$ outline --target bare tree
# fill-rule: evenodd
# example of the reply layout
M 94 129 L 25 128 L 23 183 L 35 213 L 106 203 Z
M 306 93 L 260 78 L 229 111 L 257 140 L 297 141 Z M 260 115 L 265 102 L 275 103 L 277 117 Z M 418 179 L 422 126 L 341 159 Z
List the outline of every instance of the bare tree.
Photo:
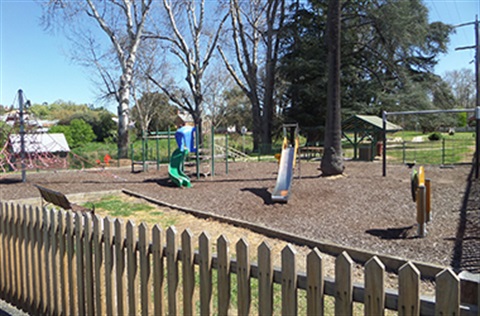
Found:
M 204 99 L 204 111 L 210 116 L 212 125 L 216 127 L 222 126 L 226 126 L 228 121 L 228 110 L 227 103 L 225 99 L 225 93 L 233 88 L 235 84 L 230 76 L 222 65 L 218 65 L 221 67 L 214 67 L 215 71 L 214 72 L 210 71 L 206 76 L 205 92 Z
M 168 102 L 168 97 L 165 101 L 166 96 L 157 92 L 158 87 L 148 78 L 154 75 L 158 75 L 165 76 L 170 69 L 169 65 L 159 52 L 163 48 L 154 41 L 148 41 L 143 43 L 142 50 L 139 52 L 137 65 L 135 68 L 135 83 L 132 87 L 132 93 L 135 104 L 133 110 L 134 117 L 142 130 L 142 134 L 146 135 L 151 122 L 155 118 L 160 115 L 164 104 Z M 168 117 L 167 113 L 163 113 Z
M 463 68 L 464 69 L 450 71 L 446 72 L 444 76 L 444 81 L 446 81 L 451 88 L 452 92 L 454 96 L 457 107 L 462 108 L 475 108 L 475 74 L 471 69 Z
M 91 0 L 79 1 L 51 0 L 44 4 L 45 12 L 44 17 L 48 25 L 52 25 L 59 16 L 73 29 L 87 38 L 91 59 L 96 67 L 108 93 L 114 97 L 118 103 L 118 144 L 119 156 L 123 158 L 127 157 L 128 143 L 129 109 L 134 68 L 138 50 L 142 41 L 142 37 L 147 19 L 153 0 L 143 0 L 139 1 L 121 0 L 97 1 Z M 103 54 L 97 51 L 97 43 L 90 35 L 94 34 L 93 28 L 101 30 L 108 38 L 111 49 L 109 53 L 116 57 L 116 65 L 121 69 L 119 79 L 116 79 L 110 68 L 102 63 L 105 59 Z M 78 31 L 79 27 L 87 24 L 87 30 Z M 94 24 L 88 23 L 93 18 Z M 72 40 L 79 40 L 77 36 Z
M 271 146 L 272 140 L 272 126 L 275 109 L 275 96 L 276 74 L 280 39 L 279 34 L 283 28 L 285 17 L 285 0 L 254 0 L 245 2 L 237 0 L 230 0 L 230 12 L 234 53 L 234 62 L 229 59 L 222 47 L 217 47 L 228 70 L 238 85 L 251 101 L 252 105 L 254 148 L 258 149 L 260 142 L 265 146 Z
M 322 158 L 321 165 L 322 174 L 326 176 L 342 174 L 344 169 L 342 153 L 341 138 L 341 102 L 340 67 L 341 63 L 340 56 L 341 24 L 340 20 L 341 14 L 341 0 L 329 0 L 327 18 L 328 73 L 327 110 L 326 127 L 324 141 L 324 154 Z
M 144 89 L 140 90 L 141 97 L 139 99 L 137 95 L 139 90 L 134 86 L 132 86 L 132 94 L 134 101 L 134 106 L 132 110 L 132 114 L 140 126 L 142 131 L 142 135 L 147 135 L 149 126 L 151 122 L 157 114 L 155 107 L 157 99 L 153 97 L 154 93 L 151 91 L 148 85 Z
M 204 97 L 204 89 L 203 84 L 205 72 L 210 62 L 224 23 L 228 17 L 228 13 L 219 19 L 212 19 L 212 16 L 208 17 L 212 23 L 208 23 L 205 13 L 205 0 L 189 0 L 179 1 L 163 0 L 163 5 L 167 14 L 167 23 L 168 31 L 161 34 L 157 32 L 152 33 L 145 37 L 163 40 L 170 44 L 170 50 L 178 59 L 186 72 L 185 80 L 188 86 L 188 90 L 183 89 L 178 86 L 168 86 L 164 81 L 152 76 L 148 77 L 178 106 L 191 114 L 199 130 L 199 134 L 202 135 L 202 105 Z M 198 138 L 201 142 L 202 137 Z

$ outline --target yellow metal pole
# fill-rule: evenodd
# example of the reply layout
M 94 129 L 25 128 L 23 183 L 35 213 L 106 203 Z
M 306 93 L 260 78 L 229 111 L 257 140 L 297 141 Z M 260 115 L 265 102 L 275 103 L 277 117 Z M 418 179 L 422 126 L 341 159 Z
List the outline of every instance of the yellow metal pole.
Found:
M 418 181 L 419 179 L 418 184 L 420 186 L 424 186 L 425 184 L 425 175 L 424 168 L 425 167 L 421 166 L 419 168 L 418 177 Z

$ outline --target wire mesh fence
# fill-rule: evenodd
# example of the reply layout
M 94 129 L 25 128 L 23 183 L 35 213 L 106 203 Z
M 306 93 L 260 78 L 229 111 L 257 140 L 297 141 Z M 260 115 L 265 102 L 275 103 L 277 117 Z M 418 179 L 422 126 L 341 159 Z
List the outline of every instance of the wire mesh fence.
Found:
M 439 165 L 450 165 L 457 164 L 472 163 L 473 156 L 475 151 L 475 138 L 442 139 L 437 141 L 405 141 L 394 143 L 387 143 L 387 163 L 413 163 Z

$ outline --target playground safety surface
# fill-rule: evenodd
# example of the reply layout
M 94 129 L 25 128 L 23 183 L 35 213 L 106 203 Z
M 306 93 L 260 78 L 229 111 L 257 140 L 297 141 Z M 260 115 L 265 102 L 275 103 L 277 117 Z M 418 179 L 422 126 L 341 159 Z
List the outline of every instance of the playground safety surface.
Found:
M 174 186 L 169 180 L 166 166 L 148 172 L 132 173 L 125 168 L 93 169 L 77 171 L 27 172 L 27 183 L 21 183 L 19 174 L 0 174 L 0 201 L 39 197 L 38 191 L 32 184 L 38 184 L 67 194 L 125 189 L 168 203 L 245 221 L 308 238 L 319 240 L 328 240 L 337 244 L 413 260 L 453 267 L 456 271 L 465 270 L 480 274 L 480 181 L 473 178 L 470 165 L 441 168 L 437 166 L 425 166 L 426 177 L 432 180 L 432 207 L 433 219 L 427 226 L 427 237 L 417 238 L 415 204 L 412 200 L 410 188 L 410 169 L 403 165 L 387 165 L 387 177 L 382 177 L 381 163 L 345 161 L 345 175 L 333 177 L 320 177 L 319 162 L 301 163 L 300 168 L 296 170 L 290 199 L 287 204 L 271 203 L 271 193 L 275 185 L 278 166 L 275 162 L 243 162 L 229 163 L 229 174 L 225 174 L 224 166 L 217 164 L 215 176 L 197 179 L 195 167 L 187 167 L 186 171 L 192 179 L 193 188 L 183 189 Z M 208 172 L 208 167 L 202 164 L 202 173 Z

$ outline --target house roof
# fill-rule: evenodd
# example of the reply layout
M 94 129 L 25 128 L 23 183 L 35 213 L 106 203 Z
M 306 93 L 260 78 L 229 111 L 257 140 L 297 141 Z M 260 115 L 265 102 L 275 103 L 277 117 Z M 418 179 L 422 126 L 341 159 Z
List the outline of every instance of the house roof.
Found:
M 63 133 L 54 133 L 50 134 L 46 133 L 38 133 L 34 134 L 27 134 L 24 136 L 25 146 L 25 152 L 30 153 L 60 152 L 69 152 L 70 150 L 68 143 Z M 12 149 L 14 153 L 21 153 L 21 140 L 20 135 L 16 134 L 12 134 L 9 138 Z
M 179 110 L 177 112 L 177 116 L 175 120 L 177 125 L 180 125 L 188 123 L 193 123 L 194 121 L 192 115 L 185 111 Z
M 342 123 L 342 132 L 379 132 L 383 131 L 383 121 L 381 117 L 370 115 L 354 115 Z M 386 132 L 395 132 L 403 129 L 402 127 L 387 121 L 386 128 Z

